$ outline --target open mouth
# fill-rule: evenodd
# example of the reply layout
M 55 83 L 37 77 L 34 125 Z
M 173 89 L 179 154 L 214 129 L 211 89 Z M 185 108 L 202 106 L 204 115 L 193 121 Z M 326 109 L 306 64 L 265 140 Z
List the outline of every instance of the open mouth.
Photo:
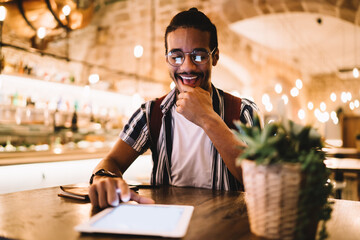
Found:
M 200 81 L 200 76 L 198 75 L 189 75 L 181 74 L 177 74 L 177 78 L 181 80 L 185 86 L 186 85 L 193 87 L 196 87 L 196 84 L 199 79 Z

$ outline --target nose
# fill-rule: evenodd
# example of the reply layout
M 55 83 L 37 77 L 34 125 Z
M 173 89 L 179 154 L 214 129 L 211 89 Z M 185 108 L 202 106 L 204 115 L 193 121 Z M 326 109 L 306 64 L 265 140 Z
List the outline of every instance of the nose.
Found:
M 189 54 L 185 54 L 184 61 L 182 65 L 180 67 L 180 71 L 185 72 L 190 72 L 196 70 L 197 66 L 193 61 L 192 62 L 191 55 Z

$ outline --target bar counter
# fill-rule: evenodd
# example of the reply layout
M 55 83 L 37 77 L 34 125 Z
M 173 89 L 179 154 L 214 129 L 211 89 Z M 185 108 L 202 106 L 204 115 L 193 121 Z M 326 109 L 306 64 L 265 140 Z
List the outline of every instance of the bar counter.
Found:
M 38 163 L 42 163 L 62 161 L 69 161 L 86 159 L 95 158 L 103 158 L 110 150 L 109 146 L 102 148 L 94 148 L 80 149 L 68 150 L 61 152 L 63 153 L 56 154 L 51 151 L 27 152 L 14 152 L 0 153 L 0 166 L 4 166 L 20 164 Z
M 104 234 L 82 234 L 74 230 L 75 226 L 86 221 L 100 209 L 93 209 L 90 203 L 58 197 L 57 195 L 60 191 L 59 187 L 47 188 L 0 195 L 0 237 L 12 239 L 34 239 L 38 240 L 45 239 L 65 240 L 78 239 L 159 239 L 154 237 Z M 250 232 L 243 192 L 230 192 L 191 188 L 161 187 L 153 189 L 140 189 L 139 194 L 151 197 L 159 204 L 176 204 L 193 205 L 195 208 L 186 236 L 182 239 L 260 239 Z M 330 240 L 340 239 L 355 240 L 360 236 L 360 201 L 335 200 L 334 208 L 331 220 L 327 224 Z

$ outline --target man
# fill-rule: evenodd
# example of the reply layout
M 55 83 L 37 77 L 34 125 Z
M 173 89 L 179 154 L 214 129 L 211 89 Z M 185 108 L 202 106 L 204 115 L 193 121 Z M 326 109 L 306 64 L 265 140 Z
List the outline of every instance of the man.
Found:
M 140 203 L 154 203 L 152 199 L 143 197 L 130 190 L 121 175 L 139 155 L 143 153 L 150 147 L 152 151 L 154 165 L 151 178 L 151 184 L 157 185 L 168 184 L 176 186 L 189 186 L 213 189 L 236 190 L 241 189 L 241 171 L 235 167 L 235 160 L 241 151 L 240 146 L 245 145 L 238 141 L 224 121 L 224 92 L 214 87 L 211 83 L 211 72 L 212 66 L 216 66 L 219 58 L 219 53 L 216 28 L 206 15 L 192 7 L 190 10 L 181 12 L 173 18 L 166 30 L 165 37 L 165 43 L 166 59 L 170 75 L 177 86 L 159 103 L 162 117 L 156 120 L 156 106 L 155 101 L 148 101 L 139 108 L 129 120 L 120 135 L 119 139 L 112 150 L 98 165 L 95 169 L 91 180 L 92 184 L 89 192 L 91 203 L 102 208 L 109 206 L 117 206 L 121 200 L 125 202 L 131 199 Z M 238 120 L 248 124 L 252 124 L 253 111 L 258 109 L 254 103 L 246 99 L 242 99 Z M 153 132 L 155 121 L 161 122 L 158 134 Z

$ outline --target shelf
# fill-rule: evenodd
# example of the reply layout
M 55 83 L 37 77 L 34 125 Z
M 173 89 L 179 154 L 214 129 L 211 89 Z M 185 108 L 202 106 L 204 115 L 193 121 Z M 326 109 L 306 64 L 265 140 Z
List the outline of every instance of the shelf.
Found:
M 104 158 L 111 148 L 88 148 L 86 149 L 81 149 L 67 150 L 60 154 L 56 154 L 52 151 L 36 152 L 8 152 L 0 153 L 0 166 L 13 165 L 18 164 L 41 163 L 47 162 L 68 161 L 89 159 L 100 158 Z
M 132 96 L 120 94 L 115 92 L 93 89 L 89 86 L 82 86 L 42 80 L 37 79 L 27 76 L 22 76 L 2 74 L 0 76 L 0 95 L 6 96 L 10 96 L 16 93 L 22 96 L 22 100 L 30 96 L 37 101 L 45 103 L 48 102 L 52 102 L 57 103 L 60 98 L 62 101 L 71 103 L 70 106 L 73 106 L 75 102 L 79 103 L 81 109 L 85 106 L 91 106 L 92 109 L 114 109 L 120 115 L 125 115 L 139 107 L 140 106 L 134 106 L 133 101 L 134 101 Z M 2 100 L 0 97 L 0 105 Z

